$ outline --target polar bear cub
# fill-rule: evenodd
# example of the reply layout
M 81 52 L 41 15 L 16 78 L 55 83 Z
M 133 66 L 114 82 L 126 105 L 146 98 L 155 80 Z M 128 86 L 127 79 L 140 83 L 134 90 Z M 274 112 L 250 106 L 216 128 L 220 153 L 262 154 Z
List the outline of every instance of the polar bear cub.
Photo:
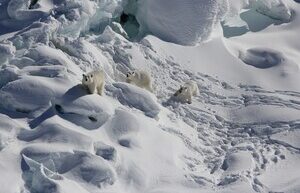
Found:
M 192 81 L 188 81 L 182 86 L 180 86 L 180 89 L 175 92 L 174 96 L 176 97 L 183 102 L 188 102 L 190 105 L 192 102 L 192 96 L 196 96 L 199 92 L 199 90 L 196 82 Z
M 151 77 L 148 72 L 135 70 L 136 71 L 128 72 L 126 75 L 126 82 L 148 90 L 148 91 L 153 92 L 152 83 Z
M 82 83 L 82 85 L 86 86 L 91 94 L 93 94 L 97 93 L 102 96 L 105 84 L 105 79 L 104 72 L 101 70 L 97 71 L 94 71 L 90 72 L 87 74 L 83 74 Z

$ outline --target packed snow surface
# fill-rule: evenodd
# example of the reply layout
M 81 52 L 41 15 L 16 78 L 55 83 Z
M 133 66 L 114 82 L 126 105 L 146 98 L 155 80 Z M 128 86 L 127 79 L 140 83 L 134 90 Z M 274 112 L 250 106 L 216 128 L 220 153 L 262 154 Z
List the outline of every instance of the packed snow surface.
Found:
M 298 0 L 131 0 L 1 0 L 0 8 L 0 193 L 109 193 L 272 193 L 278 192 L 300 193 L 300 80 L 299 61 L 300 5 Z M 106 81 L 104 95 L 92 94 L 81 84 L 83 74 L 100 69 L 104 71 Z M 127 72 L 134 70 L 148 71 L 152 78 L 153 93 L 125 81 Z M 175 100 L 174 94 L 186 81 L 195 81 L 200 91 L 189 104 Z

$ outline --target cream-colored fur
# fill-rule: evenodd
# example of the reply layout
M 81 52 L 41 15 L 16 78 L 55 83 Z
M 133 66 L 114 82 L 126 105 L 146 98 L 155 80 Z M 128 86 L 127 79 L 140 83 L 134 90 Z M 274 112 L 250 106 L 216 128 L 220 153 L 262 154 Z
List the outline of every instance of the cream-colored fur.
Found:
M 85 75 L 83 73 L 82 84 L 87 87 L 90 93 L 93 94 L 98 93 L 99 95 L 103 95 L 104 88 L 105 84 L 105 78 L 104 73 L 101 69 L 100 71 L 93 71 Z
M 174 96 L 176 97 L 183 102 L 188 102 L 190 105 L 192 102 L 192 96 L 196 96 L 199 92 L 199 90 L 196 82 L 192 81 L 188 81 L 182 86 L 180 86 L 180 89 L 175 92 Z
M 153 92 L 152 83 L 151 77 L 149 73 L 144 71 L 139 71 L 135 70 L 137 71 L 128 72 L 126 75 L 126 82 L 148 90 L 148 91 Z

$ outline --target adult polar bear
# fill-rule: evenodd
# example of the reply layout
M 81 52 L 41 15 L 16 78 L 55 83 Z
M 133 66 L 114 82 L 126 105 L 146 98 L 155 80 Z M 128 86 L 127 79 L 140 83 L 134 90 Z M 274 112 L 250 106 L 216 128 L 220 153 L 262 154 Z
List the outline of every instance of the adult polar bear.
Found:
M 182 102 L 186 102 L 190 104 L 192 103 L 192 98 L 193 96 L 197 96 L 199 93 L 199 91 L 197 83 L 194 81 L 190 81 L 192 80 L 188 81 L 182 86 L 180 86 L 180 89 L 175 92 L 174 95 L 178 99 Z
M 102 96 L 103 94 L 105 83 L 105 76 L 103 70 L 97 70 L 99 71 L 94 71 L 90 72 L 87 74 L 83 74 L 82 81 L 82 85 L 86 86 L 88 89 L 90 94 L 94 94 L 97 93 Z
M 228 0 L 139 0 L 137 4 L 137 10 L 136 17 L 140 25 L 140 33 L 143 34 L 150 33 L 162 39 L 162 40 L 184 45 L 194 45 L 209 38 L 214 29 L 220 22 L 228 11 L 229 7 Z
M 126 75 L 126 82 L 132 84 L 136 85 L 137 86 L 145 89 L 151 92 L 153 92 L 152 84 L 152 80 L 150 74 L 148 72 L 139 70 L 135 70 L 131 72 L 128 72 Z

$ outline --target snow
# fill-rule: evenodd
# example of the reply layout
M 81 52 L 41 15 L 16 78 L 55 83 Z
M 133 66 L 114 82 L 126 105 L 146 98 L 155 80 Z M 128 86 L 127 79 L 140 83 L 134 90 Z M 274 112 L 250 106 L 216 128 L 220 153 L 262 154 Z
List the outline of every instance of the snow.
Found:
M 158 114 L 160 110 L 159 104 L 156 102 L 155 98 L 152 94 L 145 90 L 129 84 L 121 83 L 117 83 L 113 84 L 113 86 L 120 90 L 118 90 L 114 91 L 114 93 L 119 100 L 119 101 L 125 105 L 128 105 L 136 108 L 139 109 L 144 112 L 146 116 L 153 117 L 157 117 Z
M 284 2 L 285 1 L 279 0 L 273 0 L 269 1 L 265 0 L 259 0 L 255 2 L 253 6 L 256 10 L 257 11 L 261 13 L 271 17 L 272 18 L 284 21 L 284 22 L 288 22 L 291 18 L 292 17 L 292 13 L 291 11 Z
M 289 131 L 283 132 L 272 135 L 271 134 L 271 139 L 277 141 L 279 143 L 283 143 L 290 146 L 295 148 L 298 149 L 300 148 L 300 144 L 298 139 L 299 139 L 300 132 L 297 130 L 291 130 Z
M 114 192 L 119 193 L 230 193 L 234 192 L 253 193 L 277 192 L 296 193 L 300 191 L 299 159 L 300 97 L 299 55 L 300 5 L 296 0 L 237 0 L 233 1 L 201 0 L 172 1 L 162 0 L 89 0 L 37 1 L 5 0 L 0 2 L 0 190 L 7 193 L 67 193 L 71 192 L 86 193 Z M 106 81 L 104 95 L 90 94 L 81 84 L 82 74 L 103 68 Z M 133 70 L 149 71 L 153 80 L 153 93 L 126 82 L 126 73 Z M 187 81 L 195 81 L 199 89 L 199 94 L 193 97 L 191 104 L 177 102 L 172 96 Z M 130 20 L 124 22 L 119 20 L 122 14 L 130 14 Z
M 182 1 L 178 0 L 170 1 L 165 0 L 161 1 L 155 0 L 143 0 L 138 2 L 137 15 L 137 19 L 141 27 L 142 34 L 148 32 L 166 41 L 187 45 L 193 45 L 201 41 L 203 41 L 209 38 L 213 30 L 225 14 L 228 4 L 227 0 L 218 1 L 212 0 L 197 0 L 199 1 L 192 0 Z

